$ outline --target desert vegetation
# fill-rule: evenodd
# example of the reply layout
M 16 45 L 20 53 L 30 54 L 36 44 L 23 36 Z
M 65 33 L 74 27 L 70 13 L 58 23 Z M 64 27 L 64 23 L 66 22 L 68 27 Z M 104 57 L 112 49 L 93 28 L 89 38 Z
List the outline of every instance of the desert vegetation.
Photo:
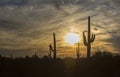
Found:
M 57 58 L 55 61 L 54 58 L 50 60 L 49 56 L 44 56 L 43 58 L 39 58 L 35 53 L 32 57 L 25 56 L 27 57 L 22 58 L 22 57 L 17 58 L 7 57 L 0 56 L 0 77 L 119 77 L 120 75 L 120 58 L 119 54 L 113 54 L 109 52 L 99 52 L 101 51 L 97 52 L 89 59 L 85 58 L 81 58 L 77 59 L 68 57 L 64 58 L 65 59 Z

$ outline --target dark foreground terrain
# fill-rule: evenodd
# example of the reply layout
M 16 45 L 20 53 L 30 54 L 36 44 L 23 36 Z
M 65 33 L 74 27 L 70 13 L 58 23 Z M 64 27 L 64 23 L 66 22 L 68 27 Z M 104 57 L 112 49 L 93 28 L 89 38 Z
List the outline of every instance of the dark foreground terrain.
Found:
M 120 77 L 120 57 L 119 55 L 115 55 L 103 53 L 96 53 L 96 54 L 89 59 L 89 60 L 85 58 L 76 59 L 70 58 L 61 59 L 57 59 L 57 61 L 51 60 L 47 57 L 45 57 L 41 59 L 36 56 L 32 57 L 21 58 L 11 59 L 13 58 L 0 57 L 0 77 Z

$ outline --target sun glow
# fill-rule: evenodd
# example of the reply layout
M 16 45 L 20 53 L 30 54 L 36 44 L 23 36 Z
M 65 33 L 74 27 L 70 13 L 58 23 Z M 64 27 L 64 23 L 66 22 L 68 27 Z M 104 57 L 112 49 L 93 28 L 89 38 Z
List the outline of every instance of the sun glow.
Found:
M 66 42 L 71 45 L 75 45 L 74 44 L 79 42 L 80 40 L 80 38 L 78 34 L 71 32 L 73 33 L 70 33 L 66 34 L 65 39 Z

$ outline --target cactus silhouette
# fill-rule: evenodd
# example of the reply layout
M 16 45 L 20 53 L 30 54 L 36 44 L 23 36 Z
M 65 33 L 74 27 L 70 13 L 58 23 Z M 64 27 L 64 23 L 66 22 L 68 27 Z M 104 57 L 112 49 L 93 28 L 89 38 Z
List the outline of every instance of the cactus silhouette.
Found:
M 56 36 L 54 32 L 53 35 L 54 45 L 54 49 L 51 44 L 49 45 L 50 51 L 50 52 L 53 51 L 53 59 L 56 60 Z
M 76 53 L 77 59 L 80 59 L 80 49 L 79 44 L 78 42 L 78 47 L 76 47 Z
M 52 48 L 51 43 L 49 46 L 49 51 L 48 56 L 51 60 L 52 57 L 52 55 L 51 51 L 53 51 Z
M 95 38 L 95 34 L 92 34 L 91 36 L 91 32 L 90 19 L 90 15 L 88 18 L 88 40 L 86 37 L 85 32 L 83 32 L 83 41 L 85 46 L 87 46 L 87 58 L 90 58 L 91 54 L 91 43 L 94 42 Z

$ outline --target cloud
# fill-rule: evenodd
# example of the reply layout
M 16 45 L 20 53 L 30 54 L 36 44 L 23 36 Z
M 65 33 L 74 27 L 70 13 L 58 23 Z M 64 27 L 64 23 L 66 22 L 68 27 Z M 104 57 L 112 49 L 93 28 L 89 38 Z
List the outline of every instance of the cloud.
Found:
M 119 50 L 119 45 L 120 44 L 115 41 L 109 41 L 107 40 L 115 39 L 117 40 L 120 31 L 119 29 L 120 21 L 119 17 L 120 17 L 119 12 L 120 14 L 119 7 L 119 0 L 71 0 L 16 0 L 0 0 L 0 36 L 0 43 L 1 41 L 0 48 L 3 49 L 11 49 L 13 48 L 19 50 L 17 49 L 25 50 L 23 49 L 39 48 L 47 54 L 49 44 L 52 43 L 52 32 L 56 32 L 58 43 L 58 48 L 63 46 L 64 42 L 63 43 L 63 39 L 66 33 L 71 31 L 72 30 L 78 33 L 80 33 L 81 38 L 82 36 L 82 31 L 86 30 L 87 28 L 87 17 L 91 15 L 91 20 L 92 30 L 98 37 L 96 42 L 98 41 L 112 43 L 112 47 L 113 47 Z M 103 36 L 103 40 L 100 39 L 98 38 Z M 93 30 L 96 28 L 98 30 Z M 54 2 L 57 1 L 59 2 Z M 43 53 L 42 51 L 41 54 Z

